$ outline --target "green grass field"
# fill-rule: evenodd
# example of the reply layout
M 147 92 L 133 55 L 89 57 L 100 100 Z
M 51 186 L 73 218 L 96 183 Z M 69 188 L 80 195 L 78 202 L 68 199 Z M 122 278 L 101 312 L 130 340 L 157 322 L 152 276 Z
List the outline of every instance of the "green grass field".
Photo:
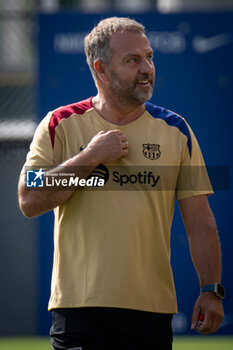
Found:
M 233 350 L 233 337 L 221 337 L 223 336 L 217 337 L 214 336 L 210 337 L 175 337 L 174 340 L 173 350 L 209 350 L 207 349 L 216 350 Z M 51 349 L 49 340 L 46 338 L 0 338 L 0 350 L 47 350 Z

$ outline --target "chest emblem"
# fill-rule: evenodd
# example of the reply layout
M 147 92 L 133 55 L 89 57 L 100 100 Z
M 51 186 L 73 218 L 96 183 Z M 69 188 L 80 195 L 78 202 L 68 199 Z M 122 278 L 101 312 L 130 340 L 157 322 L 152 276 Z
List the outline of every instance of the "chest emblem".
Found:
M 160 147 L 160 145 L 156 144 L 151 144 L 147 143 L 142 145 L 143 147 L 142 151 L 145 158 L 152 160 L 156 160 L 156 159 L 160 158 L 161 154 Z

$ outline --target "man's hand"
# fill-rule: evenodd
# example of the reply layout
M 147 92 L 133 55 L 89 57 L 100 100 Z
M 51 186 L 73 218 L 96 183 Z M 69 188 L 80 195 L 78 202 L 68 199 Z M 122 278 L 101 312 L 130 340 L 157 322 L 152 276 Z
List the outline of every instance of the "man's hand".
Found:
M 102 131 L 95 135 L 87 146 L 85 150 L 87 152 L 93 153 L 93 157 L 95 160 L 96 164 L 117 159 L 128 154 L 128 140 L 126 136 L 122 134 L 121 130 L 111 130 L 106 132 Z
M 201 334 L 206 335 L 216 332 L 220 325 L 223 319 L 224 315 L 223 307 L 222 305 L 222 301 L 211 292 L 203 292 L 199 297 L 194 307 L 192 318 L 192 322 L 191 329 L 197 329 Z M 204 319 L 198 328 L 199 315 L 204 315 Z

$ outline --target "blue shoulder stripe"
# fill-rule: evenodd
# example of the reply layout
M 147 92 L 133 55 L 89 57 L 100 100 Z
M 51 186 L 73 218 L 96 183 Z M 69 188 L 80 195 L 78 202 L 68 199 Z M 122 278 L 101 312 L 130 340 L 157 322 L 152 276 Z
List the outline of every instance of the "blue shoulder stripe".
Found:
M 189 152 L 190 158 L 192 153 L 192 149 L 191 136 L 189 130 L 186 123 L 185 122 L 181 117 L 174 113 L 166 109 L 152 104 L 148 102 L 145 103 L 146 110 L 152 117 L 164 120 L 169 126 L 172 126 L 178 128 L 187 138 L 187 144 Z

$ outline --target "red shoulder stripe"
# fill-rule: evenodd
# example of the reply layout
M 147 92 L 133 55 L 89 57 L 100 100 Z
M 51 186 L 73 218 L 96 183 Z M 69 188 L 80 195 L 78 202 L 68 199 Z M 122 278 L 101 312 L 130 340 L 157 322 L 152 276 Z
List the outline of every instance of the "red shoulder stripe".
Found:
M 80 102 L 68 105 L 60 108 L 56 110 L 55 111 L 52 115 L 50 119 L 49 126 L 49 130 L 52 146 L 54 149 L 55 135 L 55 130 L 60 121 L 65 118 L 69 118 L 72 114 L 78 114 L 80 115 L 84 113 L 91 108 L 92 108 L 92 102 L 91 104 L 92 97 L 87 99 Z

